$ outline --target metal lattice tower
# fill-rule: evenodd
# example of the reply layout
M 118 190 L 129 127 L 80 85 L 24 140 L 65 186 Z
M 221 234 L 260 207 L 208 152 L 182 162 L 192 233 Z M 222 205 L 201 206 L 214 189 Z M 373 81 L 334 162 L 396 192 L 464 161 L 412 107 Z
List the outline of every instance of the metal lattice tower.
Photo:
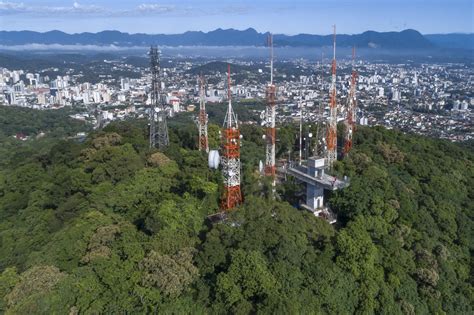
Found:
M 232 107 L 231 98 L 230 64 L 228 66 L 228 82 L 227 86 L 228 92 L 228 107 L 223 126 L 222 145 L 222 156 L 221 160 L 222 164 L 222 172 L 224 179 L 224 190 L 221 202 L 221 209 L 227 211 L 242 203 L 243 200 L 240 186 L 241 180 L 240 146 L 240 132 L 237 119 Z
M 163 149 L 169 144 L 169 140 L 167 124 L 167 116 L 164 101 L 160 92 L 161 89 L 159 52 L 157 47 L 153 46 L 150 49 L 150 65 L 152 78 L 151 97 L 151 101 L 149 117 L 150 123 L 150 148 L 158 147 L 159 149 Z M 159 112 L 155 112 L 157 108 Z
M 158 101 L 159 95 L 157 86 L 158 82 L 159 69 L 158 48 L 151 46 L 149 54 L 150 56 L 151 83 L 151 91 L 150 93 L 151 97 L 149 111 L 149 144 L 150 148 L 156 148 L 156 106 Z
M 206 112 L 205 93 L 205 86 L 204 77 L 200 75 L 200 105 L 198 122 L 199 134 L 199 150 L 207 153 L 209 152 L 208 137 L 208 116 Z
M 356 95 L 355 93 L 356 89 L 357 73 L 355 69 L 355 46 L 352 52 L 352 66 L 351 83 L 348 100 L 347 109 L 346 130 L 344 148 L 344 153 L 345 155 L 349 153 L 353 145 L 352 140 L 353 134 L 355 130 L 356 114 Z
M 276 115 L 275 100 L 276 88 L 273 82 L 273 38 L 272 34 L 269 34 L 268 39 L 268 44 L 270 48 L 270 83 L 267 87 L 266 92 L 266 99 L 267 103 L 266 114 L 266 121 L 267 125 L 266 132 L 266 150 L 265 171 L 265 175 L 272 178 L 272 185 L 275 186 L 275 173 L 276 169 L 275 164 L 275 150 L 276 130 L 275 125 Z
M 323 122 L 318 122 L 316 134 L 316 139 L 315 144 L 314 155 L 317 157 L 325 157 L 326 153 L 326 136 L 325 138 L 326 130 L 326 126 Z M 324 108 L 323 104 L 324 100 L 323 98 L 324 68 L 324 54 L 322 51 L 321 56 L 321 64 L 320 62 L 321 70 L 321 74 L 319 90 L 320 90 L 321 96 L 318 107 L 318 115 L 319 119 L 322 119 L 323 115 Z
M 337 114 L 336 91 L 336 27 L 334 24 L 333 29 L 333 49 L 332 72 L 332 76 L 330 92 L 330 109 L 328 122 L 327 133 L 327 164 L 330 169 L 334 163 L 337 159 Z

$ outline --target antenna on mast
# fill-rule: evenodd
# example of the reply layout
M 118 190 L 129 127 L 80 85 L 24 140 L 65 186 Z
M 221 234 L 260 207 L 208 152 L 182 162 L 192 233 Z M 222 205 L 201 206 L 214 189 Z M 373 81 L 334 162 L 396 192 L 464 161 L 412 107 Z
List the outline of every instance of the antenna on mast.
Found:
M 275 187 L 276 185 L 276 176 L 275 155 L 276 147 L 275 143 L 276 139 L 276 113 L 275 102 L 276 88 L 273 82 L 273 35 L 270 33 L 268 36 L 268 44 L 270 48 L 270 83 L 266 89 L 266 100 L 267 104 L 266 111 L 266 123 L 267 125 L 265 137 L 266 141 L 266 150 L 265 171 L 265 175 L 272 179 L 272 186 Z
M 242 203 L 243 199 L 240 187 L 241 181 L 240 144 L 240 131 L 238 127 L 238 122 L 232 108 L 231 95 L 230 64 L 228 66 L 227 86 L 228 88 L 228 108 L 224 122 L 223 128 L 222 147 L 222 174 L 224 178 L 224 190 L 221 202 L 221 209 L 224 211 L 228 211 Z
M 205 91 L 205 80 L 201 73 L 199 78 L 200 92 L 200 105 L 198 122 L 199 134 L 199 150 L 202 151 L 209 152 L 208 137 L 208 116 L 206 112 Z
M 332 72 L 331 80 L 330 99 L 330 110 L 328 122 L 327 135 L 327 163 L 330 170 L 337 159 L 337 114 L 336 91 L 336 27 L 334 24 L 333 29 L 333 49 Z
M 357 73 L 355 69 L 355 47 L 353 47 L 352 52 L 352 67 L 351 82 L 348 100 L 347 107 L 346 130 L 344 148 L 344 154 L 347 155 L 352 148 L 353 144 L 352 140 L 353 134 L 355 130 L 356 114 L 356 94 L 355 96 L 356 89 L 357 77 Z

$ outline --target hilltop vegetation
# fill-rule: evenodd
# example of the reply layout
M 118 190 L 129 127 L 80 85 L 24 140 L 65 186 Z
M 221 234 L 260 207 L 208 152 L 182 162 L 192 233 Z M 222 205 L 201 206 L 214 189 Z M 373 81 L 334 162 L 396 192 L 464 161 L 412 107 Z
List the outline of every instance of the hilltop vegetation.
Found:
M 56 139 L 47 151 L 21 147 L 21 160 L 10 154 L 1 156 L 3 166 L 0 172 L 0 313 L 14 314 L 141 313 L 185 313 L 378 314 L 467 314 L 473 312 L 473 290 L 470 275 L 470 265 L 474 176 L 474 151 L 451 143 L 398 133 L 380 128 L 359 128 L 355 138 L 355 150 L 344 160 L 336 164 L 336 171 L 351 176 L 350 187 L 332 196 L 330 202 L 339 215 L 339 225 L 332 226 L 308 213 L 295 209 L 284 200 L 272 200 L 270 186 L 255 174 L 259 159 L 263 158 L 260 127 L 244 126 L 243 164 L 245 201 L 224 223 L 212 224 L 205 219 L 207 215 L 217 212 L 221 178 L 219 172 L 207 169 L 206 157 L 195 149 L 196 128 L 190 124 L 171 129 L 171 146 L 163 153 L 148 150 L 145 125 L 139 122 L 124 122 L 107 126 L 103 131 L 91 133 L 84 144 Z M 279 151 L 284 153 L 294 140 L 292 126 L 280 129 Z M 279 195 L 286 199 L 296 187 L 290 182 L 279 187 Z M 210 135 L 214 147 L 217 143 L 218 128 L 212 124 Z
M 14 135 L 19 133 L 28 136 L 36 136 L 42 132 L 47 133 L 53 133 L 54 137 L 63 136 L 69 136 L 81 131 L 86 131 L 88 128 L 84 122 L 68 117 L 75 112 L 71 109 L 65 108 L 54 110 L 49 110 L 43 111 L 13 106 L 0 106 L 0 137 Z

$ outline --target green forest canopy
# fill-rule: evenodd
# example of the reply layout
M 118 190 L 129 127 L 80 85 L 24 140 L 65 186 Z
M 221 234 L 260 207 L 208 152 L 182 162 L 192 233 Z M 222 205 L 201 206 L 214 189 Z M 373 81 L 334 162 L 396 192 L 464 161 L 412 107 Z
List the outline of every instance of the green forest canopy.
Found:
M 84 144 L 53 138 L 39 150 L 35 141 L 20 144 L 10 143 L 9 152 L 1 151 L 0 192 L 0 313 L 14 314 L 139 313 L 149 312 L 172 313 L 391 314 L 467 314 L 473 312 L 473 290 L 471 273 L 474 153 L 471 149 L 447 142 L 399 133 L 381 128 L 359 128 L 355 137 L 355 148 L 347 158 L 336 164 L 336 172 L 351 177 L 351 186 L 331 196 L 330 203 L 339 216 L 339 223 L 334 227 L 309 213 L 295 209 L 289 203 L 298 187 L 292 181 L 279 186 L 279 194 L 283 200 L 273 200 L 270 195 L 271 188 L 255 174 L 259 159 L 263 159 L 261 131 L 259 127 L 243 126 L 244 142 L 242 151 L 245 203 L 229 215 L 228 221 L 212 224 L 205 217 L 217 212 L 221 178 L 219 172 L 207 169 L 206 156 L 195 150 L 196 128 L 191 124 L 170 129 L 171 146 L 163 153 L 148 150 L 145 123 L 123 122 L 109 125 L 102 131 L 91 133 Z M 280 129 L 279 153 L 292 143 L 292 126 Z M 213 125 L 210 139 L 217 143 L 217 128 Z

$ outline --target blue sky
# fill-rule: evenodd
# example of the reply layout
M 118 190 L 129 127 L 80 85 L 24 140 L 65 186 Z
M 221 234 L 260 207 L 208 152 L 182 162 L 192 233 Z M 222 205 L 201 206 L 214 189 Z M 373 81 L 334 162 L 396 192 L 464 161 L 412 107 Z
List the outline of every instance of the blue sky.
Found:
M 46 31 L 56 29 L 71 33 L 88 31 L 93 32 L 104 30 L 118 30 L 133 33 L 179 33 L 189 30 L 209 31 L 218 28 L 229 28 L 244 29 L 252 27 L 262 32 L 269 31 L 275 33 L 295 34 L 299 33 L 326 34 L 331 33 L 331 25 L 336 24 L 338 33 L 359 33 L 367 30 L 386 31 L 397 31 L 408 28 L 416 29 L 425 34 L 457 32 L 470 33 L 474 32 L 474 9 L 472 0 L 357 0 L 351 1 L 329 0 L 295 0 L 291 1 L 273 0 L 233 1 L 225 0 L 215 1 L 203 0 L 199 1 L 109 0 L 78 0 L 74 1 L 38 0 L 6 1 L 0 0 L 0 30 L 25 30 Z

